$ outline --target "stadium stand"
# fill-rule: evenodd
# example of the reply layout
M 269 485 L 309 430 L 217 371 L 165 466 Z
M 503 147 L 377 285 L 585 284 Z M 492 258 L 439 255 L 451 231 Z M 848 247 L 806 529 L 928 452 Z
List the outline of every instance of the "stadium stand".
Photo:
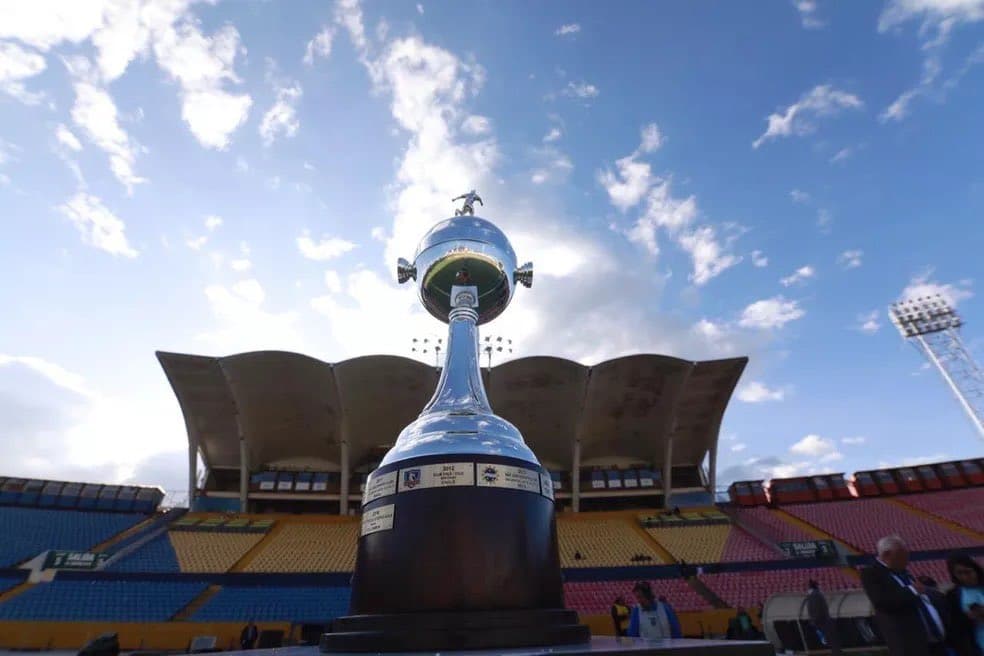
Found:
M 208 533 L 188 531 L 175 531 L 170 533 L 170 540 L 182 572 L 226 572 L 263 538 L 266 533 Z
M 178 560 L 166 533 L 162 533 L 131 553 L 112 563 L 106 568 L 111 571 L 132 572 L 176 572 L 180 571 Z
M 763 533 L 775 542 L 812 540 L 816 538 L 807 533 L 797 526 L 785 520 L 773 510 L 762 507 L 749 507 L 747 508 L 736 508 L 735 514 L 739 522 L 747 522 L 749 526 Z
M 354 567 L 359 527 L 359 523 L 346 521 L 327 523 L 284 523 L 279 530 L 244 569 L 250 572 L 323 572 L 352 571 Z
M 567 607 L 585 614 L 607 614 L 615 598 L 621 596 L 631 605 L 635 603 L 632 591 L 634 580 L 622 581 L 582 582 L 569 582 L 564 584 L 565 598 Z M 677 611 L 697 611 L 710 609 L 711 605 L 685 581 L 681 579 L 658 579 L 650 581 L 654 592 L 658 596 L 665 596 Z
M 252 618 L 257 621 L 283 621 L 317 623 L 325 623 L 348 612 L 350 592 L 348 587 L 281 587 L 265 585 L 261 587 L 225 586 L 192 615 L 192 621 L 247 621 Z
M 733 527 L 728 537 L 721 558 L 721 562 L 734 562 L 775 560 L 782 556 L 767 547 L 739 527 Z
M 898 534 L 906 540 L 911 550 L 928 550 L 978 546 L 980 541 L 949 529 L 942 524 L 922 517 L 889 500 L 877 499 L 858 499 L 851 501 L 789 505 L 783 510 L 829 533 L 839 539 L 862 551 L 872 552 L 878 539 L 887 535 Z
M 4 536 L 0 543 L 0 567 L 11 566 L 31 558 L 48 549 L 79 551 L 84 551 L 112 537 L 146 518 L 144 514 L 9 507 L 0 507 L 0 535 Z
M 562 567 L 578 568 L 589 567 L 614 567 L 644 564 L 659 564 L 663 562 L 658 553 L 625 519 L 618 518 L 606 519 L 579 519 L 559 520 L 557 524 L 560 560 Z M 638 556 L 644 556 L 646 560 L 640 560 Z
M 0 576 L 0 594 L 20 584 L 25 580 L 21 577 L 5 576 Z
M 732 529 L 727 525 L 657 528 L 647 528 L 646 531 L 678 560 L 684 560 L 690 563 L 708 563 L 721 561 L 722 555 Z
M 901 496 L 899 500 L 909 505 L 984 534 L 984 488 L 967 488 L 962 489 Z
M 159 622 L 169 620 L 176 612 L 189 603 L 206 588 L 205 584 L 193 582 L 154 582 L 57 580 L 51 583 L 36 585 L 0 605 L 0 620 L 110 621 L 133 622 Z
M 841 590 L 858 587 L 860 582 L 837 567 L 733 572 L 708 574 L 701 577 L 702 582 L 730 606 L 756 607 L 773 594 L 780 592 L 795 591 L 806 591 L 809 579 L 817 580 L 823 591 Z

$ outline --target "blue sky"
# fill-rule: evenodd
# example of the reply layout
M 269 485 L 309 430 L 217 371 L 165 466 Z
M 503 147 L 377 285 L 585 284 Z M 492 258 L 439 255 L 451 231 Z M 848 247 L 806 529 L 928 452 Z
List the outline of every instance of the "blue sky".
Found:
M 984 213 L 984 0 L 888 0 L 884 2 L 654 3 L 360 3 L 16 2 L 0 1 L 0 299 L 0 446 L 6 474 L 126 480 L 182 487 L 184 431 L 178 408 L 152 353 L 160 349 L 220 355 L 260 348 L 297 350 L 331 361 L 369 353 L 410 354 L 410 338 L 444 331 L 393 278 L 395 257 L 410 257 L 421 234 L 452 211 L 450 198 L 475 186 L 487 202 L 482 214 L 507 230 L 521 259 L 535 261 L 537 283 L 486 331 L 514 339 L 517 354 L 555 354 L 591 363 L 631 352 L 660 352 L 693 359 L 747 354 L 752 359 L 722 428 L 721 478 L 835 471 L 981 454 L 981 443 L 940 380 L 887 323 L 886 305 L 904 296 L 941 292 L 960 308 L 967 344 L 981 358 L 984 315 L 978 292 Z

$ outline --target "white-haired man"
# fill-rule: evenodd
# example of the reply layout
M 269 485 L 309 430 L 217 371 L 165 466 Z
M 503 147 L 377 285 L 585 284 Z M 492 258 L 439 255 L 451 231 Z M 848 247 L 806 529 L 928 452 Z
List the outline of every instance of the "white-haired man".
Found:
M 861 572 L 862 585 L 875 610 L 875 618 L 879 629 L 886 642 L 890 656 L 942 656 L 945 652 L 944 641 L 945 633 L 943 624 L 933 604 L 926 596 L 924 586 L 906 571 L 909 561 L 909 550 L 903 539 L 894 535 L 881 538 L 877 544 L 877 562 Z

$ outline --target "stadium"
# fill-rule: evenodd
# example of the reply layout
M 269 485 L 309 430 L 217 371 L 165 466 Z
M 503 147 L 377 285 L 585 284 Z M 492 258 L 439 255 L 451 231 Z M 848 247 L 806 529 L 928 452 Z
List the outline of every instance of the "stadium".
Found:
M 261 631 L 259 646 L 312 644 L 335 617 L 347 614 L 364 482 L 404 425 L 413 420 L 433 392 L 440 370 L 411 359 L 381 355 L 329 363 L 295 353 L 264 351 L 217 357 L 160 352 L 157 357 L 173 390 L 188 437 L 188 507 L 166 507 L 160 488 L 0 477 L 0 649 L 77 649 L 101 633 L 116 632 L 123 650 L 237 649 L 242 625 L 254 619 Z M 818 581 L 841 628 L 845 647 L 876 649 L 882 642 L 859 584 L 858 567 L 871 562 L 875 542 L 884 535 L 899 533 L 912 547 L 912 572 L 948 581 L 944 559 L 951 551 L 984 556 L 984 460 L 932 463 L 893 469 L 732 483 L 726 499 L 717 497 L 716 464 L 720 426 L 746 358 L 696 362 L 662 355 L 636 355 L 587 366 L 553 357 L 526 357 L 481 370 L 494 410 L 519 428 L 553 480 L 565 601 L 598 636 L 615 632 L 609 610 L 616 597 L 630 598 L 634 582 L 645 579 L 676 609 L 685 637 L 723 636 L 738 608 L 747 608 L 776 648 L 801 652 L 821 647 L 805 627 L 803 603 L 808 580 Z

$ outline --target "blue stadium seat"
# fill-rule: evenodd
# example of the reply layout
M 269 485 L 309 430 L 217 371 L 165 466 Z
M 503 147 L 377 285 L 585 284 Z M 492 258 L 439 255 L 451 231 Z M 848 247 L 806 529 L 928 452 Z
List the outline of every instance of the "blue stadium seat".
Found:
M 22 578 L 17 578 L 6 576 L 0 576 L 0 594 L 22 583 L 26 579 Z
M 0 567 L 12 566 L 35 556 L 41 552 L 49 549 L 60 550 L 85 551 L 144 519 L 144 515 L 133 513 L 110 513 L 12 507 L 0 507 L 0 563 Z
M 207 587 L 204 583 L 190 582 L 150 582 L 57 580 L 52 583 L 37 585 L 0 605 L 0 619 L 7 620 L 107 621 L 136 622 L 156 622 L 167 621 L 178 611 L 189 603 Z
M 267 587 L 225 586 L 192 615 L 191 621 L 247 621 L 251 618 L 258 621 L 282 621 L 316 623 L 325 623 L 337 617 L 349 613 L 350 589 L 346 587 Z
M 140 572 L 179 572 L 180 568 L 175 551 L 166 532 L 160 535 L 119 561 L 106 568 L 111 571 Z

